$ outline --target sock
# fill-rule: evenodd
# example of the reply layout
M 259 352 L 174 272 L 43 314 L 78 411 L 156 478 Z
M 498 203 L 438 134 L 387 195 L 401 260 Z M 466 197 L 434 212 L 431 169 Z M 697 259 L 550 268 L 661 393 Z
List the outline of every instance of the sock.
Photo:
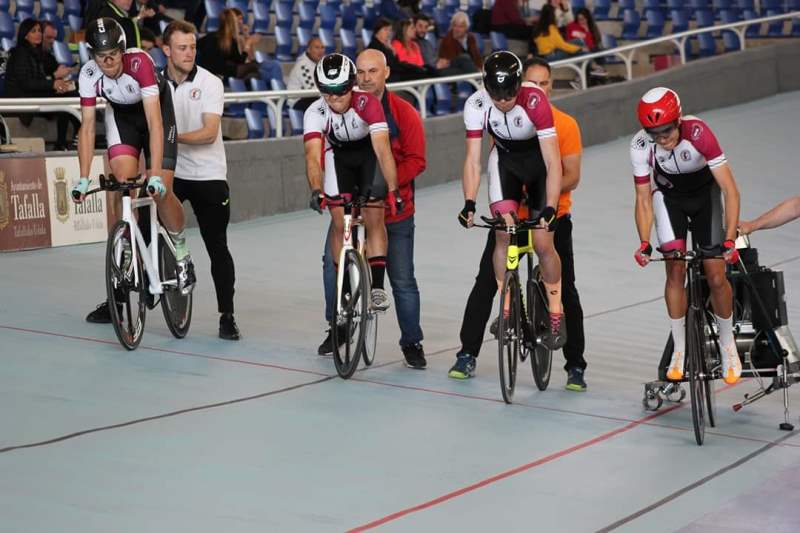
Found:
M 728 346 L 734 343 L 735 341 L 733 332 L 732 315 L 726 319 L 714 314 L 716 320 L 718 324 L 720 341 L 722 346 Z
M 685 353 L 685 316 L 677 319 L 670 318 L 671 324 L 671 328 L 674 344 L 673 352 L 678 352 Z
M 179 232 L 168 232 L 172 240 L 175 247 L 176 261 L 181 261 L 189 255 L 188 245 L 187 247 L 186 242 L 184 231 L 180 230 Z
M 370 267 L 372 279 L 372 289 L 377 288 L 384 289 L 384 280 L 387 260 L 386 256 L 376 256 L 368 259 Z

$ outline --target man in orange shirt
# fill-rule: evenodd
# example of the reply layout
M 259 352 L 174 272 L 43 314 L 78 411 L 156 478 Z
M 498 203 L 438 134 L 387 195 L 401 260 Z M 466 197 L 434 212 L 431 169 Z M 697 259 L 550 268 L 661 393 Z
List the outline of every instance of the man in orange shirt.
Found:
M 579 127 L 574 118 L 552 106 L 554 121 L 562 162 L 562 191 L 557 208 L 557 223 L 554 238 L 555 247 L 561 259 L 562 275 L 562 302 L 566 319 L 567 341 L 563 351 L 566 361 L 564 368 L 568 374 L 566 388 L 575 391 L 585 391 L 587 387 L 584 378 L 584 372 L 587 365 L 583 356 L 585 347 L 583 323 L 583 313 L 575 283 L 574 262 L 572 246 L 571 193 L 579 184 L 582 146 Z M 481 261 L 479 272 L 467 303 L 460 333 L 462 347 L 458 354 L 460 359 L 471 355 L 472 365 L 455 365 L 449 372 L 450 378 L 465 379 L 471 377 L 475 367 L 475 362 L 482 343 L 485 326 L 492 311 L 492 302 L 497 291 L 492 262 L 492 253 L 495 247 L 493 230 L 489 236 Z M 525 62 L 523 69 L 525 81 L 537 83 L 549 98 L 552 90 L 550 66 L 545 60 L 535 57 Z

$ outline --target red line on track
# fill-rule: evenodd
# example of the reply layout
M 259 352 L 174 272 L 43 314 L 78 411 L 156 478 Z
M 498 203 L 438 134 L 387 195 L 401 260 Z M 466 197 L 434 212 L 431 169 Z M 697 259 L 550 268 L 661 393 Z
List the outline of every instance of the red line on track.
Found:
M 230 362 L 247 365 L 288 371 L 314 375 L 328 378 L 331 374 L 309 370 L 294 368 L 285 366 L 242 359 L 202 354 L 176 350 L 146 346 L 140 346 L 139 349 L 163 353 L 172 354 L 218 361 Z M 92 342 L 111 345 L 118 345 L 117 342 L 106 340 L 65 334 L 4 325 L 0 325 L 0 329 L 5 329 L 20 332 L 51 336 L 68 339 Z

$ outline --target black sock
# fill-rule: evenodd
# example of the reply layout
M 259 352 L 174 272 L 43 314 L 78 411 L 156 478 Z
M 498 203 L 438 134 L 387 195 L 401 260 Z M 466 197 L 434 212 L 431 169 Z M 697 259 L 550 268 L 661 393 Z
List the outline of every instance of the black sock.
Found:
M 387 260 L 386 256 L 376 256 L 368 259 L 371 271 L 372 279 L 372 288 L 377 288 L 384 289 L 384 280 Z

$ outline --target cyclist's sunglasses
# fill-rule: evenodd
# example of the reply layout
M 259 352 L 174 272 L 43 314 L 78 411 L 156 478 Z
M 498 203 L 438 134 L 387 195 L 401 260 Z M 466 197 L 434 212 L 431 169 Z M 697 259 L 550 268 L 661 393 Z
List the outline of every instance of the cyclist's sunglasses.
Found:
M 659 140 L 663 140 L 668 138 L 678 126 L 678 121 L 665 125 L 655 128 L 646 128 L 645 131 L 654 142 Z
M 319 88 L 320 93 L 324 95 L 341 96 L 346 94 L 352 90 L 352 85 L 346 84 L 344 85 L 331 87 Z
M 117 59 L 121 55 L 122 51 L 119 49 L 114 49 L 114 50 L 95 53 L 94 58 L 96 62 L 105 62 L 109 60 Z

